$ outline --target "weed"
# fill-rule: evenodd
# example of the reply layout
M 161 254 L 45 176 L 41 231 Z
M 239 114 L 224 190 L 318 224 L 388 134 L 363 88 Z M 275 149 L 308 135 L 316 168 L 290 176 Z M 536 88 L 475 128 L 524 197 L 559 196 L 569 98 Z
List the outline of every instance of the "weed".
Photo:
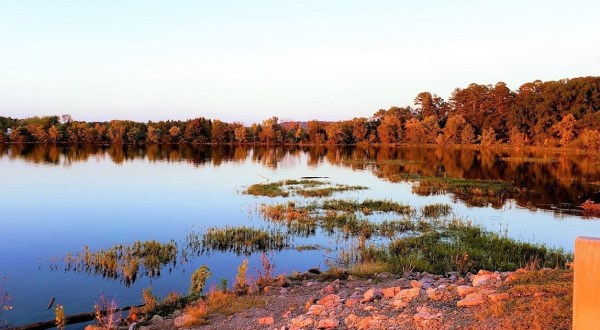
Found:
M 184 313 L 189 316 L 185 318 L 183 324 L 184 327 L 191 327 L 200 325 L 204 325 L 208 324 L 207 318 L 208 314 L 208 309 L 206 304 L 201 303 L 199 304 L 194 304 L 190 305 L 185 308 Z
M 443 216 L 447 216 L 450 214 L 451 210 L 451 206 L 447 204 L 443 204 L 437 203 L 435 204 L 427 205 L 422 208 L 421 212 L 424 217 L 433 218 L 438 218 Z
M 280 250 L 289 247 L 289 237 L 278 231 L 267 231 L 256 229 L 249 227 L 242 226 L 240 227 L 208 228 L 202 239 L 203 250 L 208 250 L 229 251 L 234 252 L 239 255 L 242 254 L 249 255 L 257 251 Z
M 222 278 L 220 284 L 220 290 L 223 292 L 228 292 L 228 282 L 226 278 Z
M 209 278 L 211 274 L 209 268 L 205 265 L 200 266 L 192 275 L 191 279 L 190 294 L 201 294 L 204 287 L 208 278 Z
M 228 316 L 242 311 L 246 311 L 251 308 L 256 307 L 263 307 L 266 303 L 266 298 L 255 295 L 244 295 L 240 296 L 233 293 L 217 291 L 211 291 L 206 298 L 206 303 L 209 313 L 216 313 Z
M 130 245 L 126 245 L 118 244 L 108 249 L 95 252 L 91 252 L 87 246 L 81 251 L 76 254 L 69 253 L 64 257 L 65 266 L 65 270 L 82 271 L 89 273 L 100 274 L 106 277 L 113 278 L 119 278 L 123 280 L 127 286 L 131 285 L 137 278 L 141 274 L 151 277 L 156 277 L 160 275 L 160 271 L 163 266 L 176 263 L 178 251 L 177 244 L 173 241 L 166 243 L 161 243 L 154 240 L 148 241 L 136 241 Z
M 262 196 L 275 197 L 279 196 L 284 197 L 290 196 L 288 192 L 282 189 L 284 183 L 280 182 L 276 182 L 274 183 L 258 184 L 254 184 L 248 187 L 245 193 L 256 196 Z
M 273 282 L 274 272 L 275 267 L 271 258 L 270 260 L 264 252 L 261 256 L 261 269 L 257 269 L 257 274 L 256 283 L 259 287 L 263 288 L 269 285 Z
M 155 310 L 158 304 L 158 299 L 153 293 L 152 287 L 149 287 L 142 290 L 142 301 L 144 305 L 141 310 L 144 314 L 148 314 Z
M 117 302 L 114 298 L 109 301 L 103 293 L 100 293 L 100 302 L 94 305 L 96 322 L 104 328 L 109 330 L 116 329 L 121 319 L 121 313 Z
M 349 274 L 359 277 L 366 278 L 374 276 L 380 273 L 387 272 L 391 270 L 391 266 L 387 262 L 377 261 L 367 261 L 365 262 L 361 262 L 352 266 L 349 270 Z
M 509 294 L 509 299 L 492 304 L 481 312 L 480 318 L 496 318 L 498 323 L 502 328 L 521 329 L 571 329 L 573 289 L 573 271 L 561 269 L 545 269 L 547 270 L 532 271 L 521 273 L 514 273 L 515 279 L 504 284 L 499 290 Z
M 395 212 L 393 213 L 408 215 L 412 213 L 412 210 L 409 206 L 388 200 L 374 200 L 368 199 L 361 202 L 344 200 L 326 200 L 321 206 L 322 209 L 327 210 L 354 212 L 360 211 L 367 209 L 371 212 L 381 212 L 386 213 Z
M 234 285 L 234 290 L 238 295 L 242 295 L 247 293 L 248 291 L 247 274 L 248 264 L 248 260 L 244 259 L 238 268 Z

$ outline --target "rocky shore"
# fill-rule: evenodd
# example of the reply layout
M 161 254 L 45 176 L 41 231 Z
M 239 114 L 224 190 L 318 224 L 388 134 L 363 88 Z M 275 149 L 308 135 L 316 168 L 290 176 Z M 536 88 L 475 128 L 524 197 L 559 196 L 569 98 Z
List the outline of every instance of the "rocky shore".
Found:
M 520 269 L 513 272 L 494 272 L 481 270 L 476 274 L 461 275 L 457 273 L 439 275 L 411 272 L 402 276 L 389 273 L 381 273 L 370 279 L 362 279 L 349 276 L 342 279 L 326 280 L 319 274 L 309 272 L 290 277 L 279 277 L 273 286 L 269 286 L 250 294 L 262 296 L 266 302 L 262 307 L 254 307 L 232 315 L 210 314 L 204 325 L 185 327 L 193 316 L 179 310 L 165 317 L 155 316 L 133 328 L 144 330 L 173 329 L 276 329 L 280 330 L 321 329 L 453 329 L 546 328 L 570 328 L 570 311 L 556 310 L 565 301 L 569 299 L 569 288 L 564 288 L 572 278 L 572 271 L 552 269 L 533 271 Z M 518 306 L 514 311 L 509 306 Z M 559 291 L 556 286 L 564 287 Z

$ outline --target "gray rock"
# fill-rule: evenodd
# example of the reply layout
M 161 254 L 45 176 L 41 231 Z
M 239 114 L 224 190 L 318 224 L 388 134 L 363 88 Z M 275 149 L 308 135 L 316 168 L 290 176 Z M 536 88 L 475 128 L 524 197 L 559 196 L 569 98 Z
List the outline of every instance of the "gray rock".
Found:
M 154 324 L 155 323 L 159 323 L 164 321 L 164 320 L 161 316 L 157 315 L 155 315 L 150 319 L 150 323 Z

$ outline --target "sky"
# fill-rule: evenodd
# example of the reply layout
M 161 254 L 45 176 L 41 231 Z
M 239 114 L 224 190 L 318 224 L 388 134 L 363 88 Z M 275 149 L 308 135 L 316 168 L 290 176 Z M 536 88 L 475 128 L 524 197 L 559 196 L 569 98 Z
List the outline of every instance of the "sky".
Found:
M 21 118 L 32 116 L 71 114 L 75 120 L 98 121 L 125 119 L 140 121 L 203 117 L 250 123 L 276 116 L 283 120 L 337 120 L 370 116 L 379 109 L 411 105 L 418 92 L 429 91 L 447 99 L 456 87 L 464 88 L 471 83 L 492 84 L 503 80 L 514 91 L 524 82 L 600 75 L 600 1 L 521 1 L 505 0 L 483 1 L 365 1 L 345 0 L 257 1 L 229 0 L 210 1 L 163 0 L 0 0 L 0 115 Z

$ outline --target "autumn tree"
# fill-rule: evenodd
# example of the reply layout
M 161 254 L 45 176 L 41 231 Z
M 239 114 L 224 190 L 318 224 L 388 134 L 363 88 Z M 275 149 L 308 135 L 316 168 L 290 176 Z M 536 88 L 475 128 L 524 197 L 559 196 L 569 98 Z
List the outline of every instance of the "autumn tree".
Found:
M 246 142 L 247 131 L 243 124 L 238 122 L 232 124 L 234 133 L 235 140 L 240 144 Z

